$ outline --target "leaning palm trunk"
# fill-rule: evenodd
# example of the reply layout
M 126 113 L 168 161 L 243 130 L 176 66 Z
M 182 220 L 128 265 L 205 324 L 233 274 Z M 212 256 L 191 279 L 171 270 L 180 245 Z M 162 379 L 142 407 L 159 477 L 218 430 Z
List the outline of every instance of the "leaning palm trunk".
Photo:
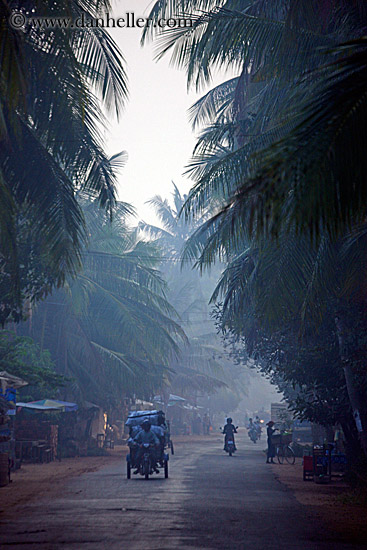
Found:
M 363 409 L 362 402 L 353 370 L 352 362 L 350 357 L 346 325 L 340 316 L 335 317 L 335 322 L 339 346 L 339 352 L 343 367 L 347 390 L 353 413 L 354 419 L 359 436 L 363 452 L 367 457 L 367 419 Z

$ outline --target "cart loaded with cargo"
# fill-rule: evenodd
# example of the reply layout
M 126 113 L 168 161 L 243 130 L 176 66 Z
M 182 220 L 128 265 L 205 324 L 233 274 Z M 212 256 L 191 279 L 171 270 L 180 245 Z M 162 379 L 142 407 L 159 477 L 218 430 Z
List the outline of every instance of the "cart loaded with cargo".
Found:
M 170 448 L 173 455 L 174 451 L 173 444 L 170 438 L 169 427 L 166 422 L 164 412 L 155 410 L 156 411 L 133 411 L 129 413 L 126 425 L 129 429 L 129 438 L 128 440 L 129 452 L 126 458 L 127 470 L 127 478 L 130 479 L 131 475 L 131 471 L 134 467 L 136 472 L 148 479 L 151 474 L 158 473 L 162 468 L 166 479 L 168 477 L 168 464 L 169 456 L 166 451 Z M 150 422 L 150 430 L 156 437 L 157 443 L 145 442 L 141 441 L 139 434 L 143 429 L 143 423 Z

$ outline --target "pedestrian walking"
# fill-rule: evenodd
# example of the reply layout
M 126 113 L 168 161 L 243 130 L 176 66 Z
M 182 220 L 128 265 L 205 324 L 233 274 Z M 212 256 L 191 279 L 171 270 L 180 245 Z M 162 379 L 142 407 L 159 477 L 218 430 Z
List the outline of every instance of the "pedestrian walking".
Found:
M 210 425 L 210 418 L 208 414 L 206 412 L 203 417 L 203 427 L 204 435 L 209 435 Z
M 269 421 L 267 424 L 267 442 L 268 446 L 267 453 L 267 458 L 266 463 L 274 463 L 275 451 L 275 446 L 272 440 L 273 433 L 277 430 L 273 429 L 274 423 L 273 421 Z

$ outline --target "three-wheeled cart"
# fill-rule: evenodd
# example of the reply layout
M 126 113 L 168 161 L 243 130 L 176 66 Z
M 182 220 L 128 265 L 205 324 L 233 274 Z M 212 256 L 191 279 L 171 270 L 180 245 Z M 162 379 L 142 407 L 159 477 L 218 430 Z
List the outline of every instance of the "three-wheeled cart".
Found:
M 137 448 L 134 444 L 134 439 L 141 429 L 141 426 L 144 420 L 148 419 L 151 424 L 151 429 L 156 435 L 161 443 L 157 453 L 156 460 L 156 466 L 163 469 L 165 478 L 168 478 L 168 467 L 169 455 L 165 450 L 169 447 L 174 455 L 173 444 L 170 438 L 169 428 L 166 423 L 163 411 L 130 411 L 126 424 L 129 428 L 129 438 L 128 443 L 130 451 L 126 457 L 127 473 L 127 478 L 131 479 L 131 469 L 136 467 L 136 458 Z M 147 480 L 153 471 L 152 465 L 149 462 L 148 451 L 143 453 L 143 458 L 140 463 L 139 472 Z

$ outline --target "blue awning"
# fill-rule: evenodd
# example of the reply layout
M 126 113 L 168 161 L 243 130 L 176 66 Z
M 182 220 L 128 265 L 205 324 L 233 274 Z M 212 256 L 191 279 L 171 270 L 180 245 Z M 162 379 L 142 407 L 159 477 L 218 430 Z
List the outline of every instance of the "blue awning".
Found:
M 21 407 L 36 410 L 45 411 L 49 410 L 49 411 L 53 410 L 63 412 L 69 412 L 78 410 L 78 405 L 75 403 L 61 401 L 57 400 L 47 399 L 42 399 L 44 400 L 29 402 L 17 402 L 17 407 Z

